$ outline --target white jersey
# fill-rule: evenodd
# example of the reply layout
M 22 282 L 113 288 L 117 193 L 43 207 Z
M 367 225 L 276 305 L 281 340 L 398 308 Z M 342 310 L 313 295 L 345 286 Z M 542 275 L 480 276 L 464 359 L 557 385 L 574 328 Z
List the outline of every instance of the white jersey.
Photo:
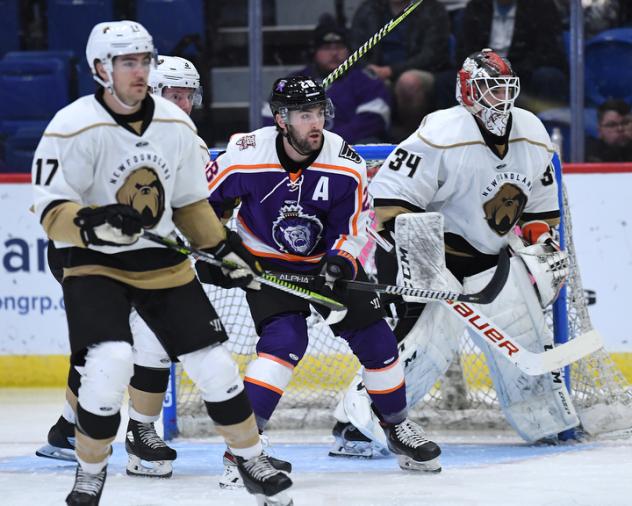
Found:
M 176 229 L 172 219 L 173 210 L 207 198 L 204 168 L 209 155 L 205 144 L 196 134 L 196 128 L 188 116 L 174 104 L 156 95 L 147 98 L 153 101 L 153 116 L 145 119 L 144 130 L 141 135 L 118 123 L 93 95 L 82 97 L 59 111 L 47 127 L 35 153 L 32 171 L 34 187 L 34 208 L 39 221 L 51 206 L 61 201 L 72 201 L 87 206 L 100 206 L 117 203 L 132 205 L 143 216 L 143 227 L 163 236 L 171 234 Z M 117 253 L 151 247 L 155 244 L 142 239 L 133 244 L 124 246 L 100 246 L 88 245 L 90 249 L 106 253 Z M 71 245 L 56 243 L 60 248 Z
M 387 206 L 401 206 L 412 211 L 435 211 L 443 213 L 446 234 L 453 234 L 463 239 L 481 253 L 496 254 L 508 241 L 508 233 L 517 223 L 539 220 L 554 224 L 559 218 L 557 187 L 551 163 L 554 148 L 543 125 L 531 112 L 518 108 L 512 108 L 513 121 L 505 155 L 501 158 L 487 146 L 473 116 L 462 105 L 428 115 L 423 121 L 418 130 L 405 140 L 390 154 L 369 186 L 369 191 L 376 207 Z

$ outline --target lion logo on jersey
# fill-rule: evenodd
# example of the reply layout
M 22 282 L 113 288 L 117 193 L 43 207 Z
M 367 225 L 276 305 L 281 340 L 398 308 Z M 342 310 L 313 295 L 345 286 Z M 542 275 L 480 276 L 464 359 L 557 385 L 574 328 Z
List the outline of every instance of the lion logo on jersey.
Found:
M 323 226 L 321 222 L 314 216 L 308 215 L 304 213 L 301 206 L 296 204 L 283 206 L 279 211 L 279 215 L 273 224 L 272 233 L 275 242 L 281 251 L 305 256 L 310 254 L 320 239 Z
M 129 205 L 138 211 L 142 215 L 143 228 L 152 228 L 158 224 L 164 212 L 165 206 L 165 194 L 163 186 L 157 174 L 153 169 L 146 167 L 142 167 L 129 174 L 124 183 L 119 189 L 116 194 L 116 198 L 119 203 Z
M 527 197 L 520 188 L 512 184 L 507 183 L 502 186 L 492 199 L 488 200 L 483 206 L 487 223 L 498 235 L 505 235 L 512 229 L 522 214 L 527 201 Z

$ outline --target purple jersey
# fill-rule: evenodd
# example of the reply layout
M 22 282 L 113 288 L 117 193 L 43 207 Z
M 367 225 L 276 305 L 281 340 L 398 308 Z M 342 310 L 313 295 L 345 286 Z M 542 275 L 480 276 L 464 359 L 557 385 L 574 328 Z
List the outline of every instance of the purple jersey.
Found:
M 238 214 L 238 231 L 249 251 L 284 268 L 304 270 L 313 268 L 325 255 L 342 255 L 357 269 L 355 260 L 367 241 L 366 232 L 369 208 L 367 186 L 366 165 L 363 159 L 338 135 L 325 131 L 322 149 L 308 166 L 294 172 L 285 169 L 278 152 L 280 143 L 277 139 L 278 133 L 275 127 L 266 127 L 247 134 L 234 136 L 223 154 L 207 169 L 210 193 L 209 200 L 220 216 L 223 203 L 238 198 L 242 201 Z

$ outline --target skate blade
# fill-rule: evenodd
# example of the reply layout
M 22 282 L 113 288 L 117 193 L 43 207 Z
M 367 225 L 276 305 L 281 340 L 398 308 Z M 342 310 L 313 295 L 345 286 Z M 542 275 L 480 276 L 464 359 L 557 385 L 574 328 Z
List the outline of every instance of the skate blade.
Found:
M 418 472 L 435 473 L 433 474 L 440 473 L 442 469 L 440 462 L 439 457 L 422 462 L 418 462 L 407 456 L 401 455 L 397 456 L 400 468 L 404 470 Z
M 44 445 L 35 452 L 36 455 L 40 457 L 49 458 L 62 461 L 71 462 L 77 462 L 76 458 L 75 451 L 71 449 L 61 448 L 50 445 Z
M 373 452 L 371 447 L 361 448 L 345 446 L 346 445 L 337 445 L 336 447 L 330 450 L 328 454 L 330 457 L 364 459 L 371 459 L 373 456 Z
M 284 492 L 281 492 L 277 494 L 272 496 L 266 496 L 262 494 L 255 494 L 257 501 L 257 506 L 293 506 L 294 504 L 293 499 Z
M 154 478 L 169 478 L 173 475 L 172 465 L 172 461 L 145 461 L 134 455 L 128 454 L 127 474 L 131 476 L 136 476 Z

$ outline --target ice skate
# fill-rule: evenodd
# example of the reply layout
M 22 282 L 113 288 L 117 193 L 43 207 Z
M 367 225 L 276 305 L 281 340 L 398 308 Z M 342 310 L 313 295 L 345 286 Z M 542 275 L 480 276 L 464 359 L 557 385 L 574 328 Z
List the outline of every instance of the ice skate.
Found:
M 219 487 L 229 489 L 243 488 L 244 484 L 240 474 L 235 456 L 227 449 L 224 454 L 223 458 L 224 468 L 224 472 L 219 482 Z M 287 474 L 291 473 L 292 469 L 291 463 L 286 461 L 269 456 L 267 456 L 270 463 L 274 468 Z
M 378 454 L 371 440 L 362 434 L 353 424 L 349 423 L 337 422 L 333 428 L 332 433 L 335 439 L 334 445 L 329 452 L 329 456 L 334 457 L 371 458 Z
M 107 474 L 105 466 L 99 474 L 94 474 L 86 473 L 79 464 L 76 471 L 75 482 L 72 490 L 66 499 L 67 506 L 98 506 Z
M 256 496 L 258 505 L 261 506 L 293 506 L 293 500 L 284 492 L 292 486 L 292 482 L 288 475 L 273 466 L 268 456 L 263 453 L 258 456 L 246 460 L 238 456 L 234 456 L 237 466 L 238 471 L 248 492 Z
M 440 447 L 435 443 L 427 439 L 423 430 L 419 425 L 407 419 L 398 424 L 391 424 L 384 427 L 387 438 L 387 442 L 390 450 L 397 455 L 400 467 L 405 470 L 428 472 L 433 473 L 437 473 L 441 471 L 441 467 L 439 459 L 441 452 Z
M 177 452 L 173 449 L 166 445 L 162 438 L 157 434 L 153 423 L 143 423 L 130 419 L 128 424 L 125 445 L 128 454 L 127 475 L 163 478 L 168 478 L 172 476 L 172 463 L 177 457 Z
M 75 449 L 75 425 L 69 422 L 61 415 L 59 420 L 53 425 L 49 431 L 47 438 L 48 443 L 40 448 L 35 452 L 37 456 L 59 460 L 66 461 L 76 462 Z

